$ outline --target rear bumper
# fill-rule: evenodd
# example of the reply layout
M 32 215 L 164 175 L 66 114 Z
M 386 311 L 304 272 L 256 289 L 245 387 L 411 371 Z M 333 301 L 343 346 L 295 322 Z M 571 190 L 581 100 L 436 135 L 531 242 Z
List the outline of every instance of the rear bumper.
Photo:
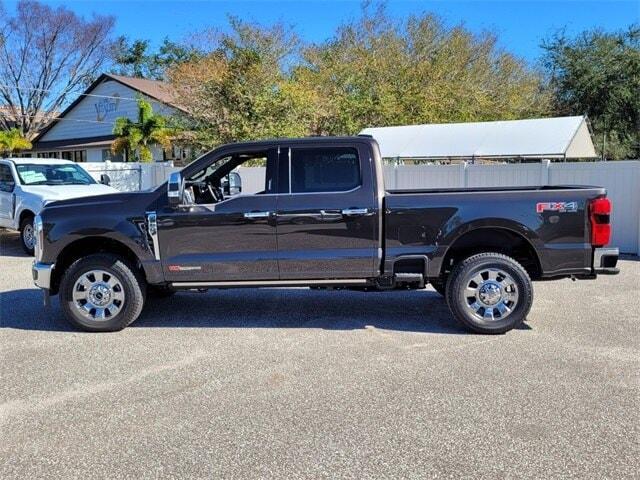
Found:
M 595 248 L 593 254 L 593 271 L 597 274 L 618 274 L 620 269 L 616 267 L 619 256 L 619 248 Z

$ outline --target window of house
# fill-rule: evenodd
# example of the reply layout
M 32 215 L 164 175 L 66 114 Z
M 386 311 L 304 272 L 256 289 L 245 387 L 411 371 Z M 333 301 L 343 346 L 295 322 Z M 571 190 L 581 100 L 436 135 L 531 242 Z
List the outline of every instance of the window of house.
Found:
M 73 152 L 73 161 L 76 162 L 86 162 L 87 160 L 87 151 L 85 150 L 77 150 Z
M 323 147 L 321 148 L 293 148 L 291 152 L 291 193 L 340 192 L 352 190 L 361 184 L 360 167 L 357 150 L 353 148 L 341 147 Z
M 125 160 L 124 153 L 115 154 L 110 150 L 112 149 L 102 149 L 101 153 L 102 155 L 102 161 L 120 162 L 124 162 Z

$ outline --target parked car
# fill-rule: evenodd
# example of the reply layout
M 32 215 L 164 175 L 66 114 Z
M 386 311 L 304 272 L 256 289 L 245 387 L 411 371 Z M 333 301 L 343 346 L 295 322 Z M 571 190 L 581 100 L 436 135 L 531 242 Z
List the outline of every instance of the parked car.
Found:
M 226 145 L 210 152 L 183 169 L 154 191 L 107 195 L 59 201 L 47 205 L 35 221 L 37 244 L 33 275 L 36 285 L 44 289 L 45 300 L 58 293 L 65 316 L 78 328 L 93 331 L 122 330 L 139 316 L 147 297 L 171 295 L 174 291 L 225 288 L 303 286 L 318 288 L 372 290 L 419 289 L 430 283 L 445 297 L 454 317 L 470 330 L 483 333 L 503 333 L 521 324 L 533 303 L 532 281 L 564 278 L 595 279 L 598 273 L 617 274 L 618 249 L 605 247 L 609 242 L 611 205 L 603 188 L 574 186 L 447 189 L 393 191 L 384 189 L 382 162 L 377 144 L 371 137 L 288 139 Z M 261 192 L 230 195 L 230 184 L 240 191 L 240 178 L 230 181 L 229 174 L 245 162 L 267 166 Z
M 73 162 L 65 160 L 28 158 L 9 158 L 0 160 L 0 227 L 16 230 L 20 231 L 21 245 L 27 254 L 34 255 L 34 238 L 33 219 L 47 203 L 57 200 L 68 199 L 92 195 L 118 192 L 108 185 L 109 181 L 108 176 L 102 175 L 103 184 L 98 183 L 82 168 Z

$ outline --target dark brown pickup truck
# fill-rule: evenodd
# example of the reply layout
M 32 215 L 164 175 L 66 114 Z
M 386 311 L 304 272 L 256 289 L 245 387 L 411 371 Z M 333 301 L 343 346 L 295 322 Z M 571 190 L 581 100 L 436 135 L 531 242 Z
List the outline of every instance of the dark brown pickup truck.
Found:
M 420 289 L 429 283 L 445 297 L 454 317 L 470 330 L 483 333 L 503 333 L 523 322 L 533 302 L 532 280 L 570 277 L 593 280 L 600 273 L 617 273 L 618 249 L 605 247 L 610 240 L 610 203 L 603 188 L 574 186 L 387 191 L 384 187 L 381 158 L 377 144 L 371 137 L 284 139 L 226 145 L 203 155 L 154 191 L 114 194 L 49 203 L 35 220 L 37 243 L 33 274 L 36 285 L 45 290 L 45 298 L 57 294 L 68 319 L 79 328 L 95 331 L 121 330 L 140 315 L 146 298 L 186 290 L 222 288 L 298 286 L 371 290 Z M 241 178 L 242 165 L 261 166 L 265 178 L 252 189 Z

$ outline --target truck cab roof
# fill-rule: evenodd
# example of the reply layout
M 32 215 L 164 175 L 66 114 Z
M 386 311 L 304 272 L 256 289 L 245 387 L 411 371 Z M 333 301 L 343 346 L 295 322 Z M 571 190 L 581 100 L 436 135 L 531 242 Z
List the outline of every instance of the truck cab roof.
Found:
M 16 165 L 25 164 L 41 164 L 45 165 L 66 164 L 70 164 L 74 163 L 73 161 L 53 158 L 38 158 L 32 157 L 14 158 L 10 157 L 8 158 L 0 159 L 1 160 L 10 161 Z

